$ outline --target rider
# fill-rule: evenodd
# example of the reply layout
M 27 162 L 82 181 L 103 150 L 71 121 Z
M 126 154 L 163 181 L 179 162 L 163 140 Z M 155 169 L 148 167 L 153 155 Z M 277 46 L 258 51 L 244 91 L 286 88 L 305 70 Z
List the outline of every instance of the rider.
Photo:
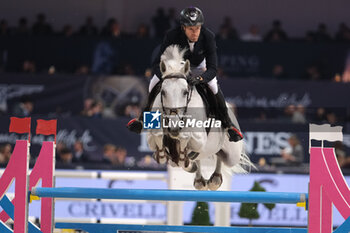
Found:
M 158 88 L 154 88 L 160 80 L 161 74 L 159 66 L 160 62 L 160 57 L 168 46 L 174 44 L 180 45 L 181 49 L 188 49 L 184 55 L 184 59 L 189 59 L 191 66 L 191 74 L 188 80 L 189 84 L 195 85 L 206 82 L 216 98 L 217 109 L 220 109 L 221 116 L 220 117 L 223 125 L 228 131 L 230 141 L 238 141 L 244 138 L 242 134 L 232 122 L 228 114 L 226 103 L 223 95 L 217 83 L 217 58 L 215 36 L 212 32 L 203 25 L 204 21 L 204 17 L 201 10 L 196 7 L 189 7 L 182 10 L 180 14 L 180 26 L 169 31 L 168 31 L 162 44 L 159 53 L 154 62 L 153 67 L 153 71 L 154 75 L 151 80 L 149 86 L 149 92 L 150 92 L 147 105 L 144 111 L 149 111 L 154 100 L 158 93 Z M 140 118 L 131 120 L 127 126 L 130 130 L 135 132 L 140 133 L 142 129 L 142 113 Z

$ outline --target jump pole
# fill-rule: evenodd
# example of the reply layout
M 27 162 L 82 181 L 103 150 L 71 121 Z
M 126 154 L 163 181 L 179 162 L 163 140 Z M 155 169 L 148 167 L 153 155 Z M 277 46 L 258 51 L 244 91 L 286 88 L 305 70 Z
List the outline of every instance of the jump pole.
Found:
M 99 199 L 112 199 L 135 200 L 173 201 L 192 201 L 215 202 L 233 202 L 256 203 L 278 203 L 293 204 L 307 201 L 308 194 L 304 193 L 269 192 L 229 191 L 204 191 L 182 190 L 167 190 L 133 189 L 114 189 L 92 188 L 72 188 L 68 187 L 58 188 L 42 188 L 38 187 L 31 190 L 31 195 L 40 197 L 63 198 L 76 198 Z

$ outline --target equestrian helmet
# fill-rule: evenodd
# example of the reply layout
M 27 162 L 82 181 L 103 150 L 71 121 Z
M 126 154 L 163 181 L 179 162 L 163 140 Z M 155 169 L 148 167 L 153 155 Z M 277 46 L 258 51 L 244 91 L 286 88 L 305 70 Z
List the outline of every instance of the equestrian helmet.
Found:
M 183 9 L 180 14 L 180 24 L 186 26 L 195 26 L 202 25 L 204 22 L 204 17 L 202 12 L 199 8 L 195 7 L 190 7 Z

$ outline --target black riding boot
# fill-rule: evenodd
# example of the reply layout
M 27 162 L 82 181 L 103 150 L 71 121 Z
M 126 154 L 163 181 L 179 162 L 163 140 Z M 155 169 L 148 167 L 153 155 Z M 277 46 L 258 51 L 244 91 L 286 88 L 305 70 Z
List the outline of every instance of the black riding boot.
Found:
M 232 122 L 228 114 L 228 110 L 226 104 L 222 91 L 221 91 L 219 87 L 218 93 L 215 95 L 217 104 L 217 112 L 216 110 L 219 119 L 222 121 L 222 124 L 224 128 L 227 128 L 229 136 L 229 141 L 233 141 L 236 142 L 244 138 L 243 137 L 242 133 L 239 130 Z
M 136 118 L 133 119 L 128 122 L 127 127 L 129 130 L 138 134 L 140 134 L 143 128 L 143 112 L 148 111 L 150 111 L 154 101 L 160 90 L 160 82 L 152 89 L 152 90 L 149 94 L 147 103 L 138 119 Z

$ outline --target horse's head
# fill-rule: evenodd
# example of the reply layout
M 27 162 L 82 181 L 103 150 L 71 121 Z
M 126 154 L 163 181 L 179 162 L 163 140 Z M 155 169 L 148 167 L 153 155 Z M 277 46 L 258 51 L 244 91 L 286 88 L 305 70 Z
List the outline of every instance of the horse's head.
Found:
M 191 89 L 187 81 L 187 77 L 189 73 L 190 69 L 190 63 L 188 60 L 184 61 L 183 57 L 185 50 L 180 50 L 178 46 L 174 45 L 170 45 L 165 51 L 161 57 L 160 68 L 162 75 L 163 81 L 161 89 L 161 100 L 162 104 L 163 112 L 166 115 L 165 118 L 170 136 L 176 138 L 179 134 L 180 129 L 179 125 L 171 124 L 172 123 L 179 122 L 186 113 L 188 104 L 190 99 L 190 95 Z

